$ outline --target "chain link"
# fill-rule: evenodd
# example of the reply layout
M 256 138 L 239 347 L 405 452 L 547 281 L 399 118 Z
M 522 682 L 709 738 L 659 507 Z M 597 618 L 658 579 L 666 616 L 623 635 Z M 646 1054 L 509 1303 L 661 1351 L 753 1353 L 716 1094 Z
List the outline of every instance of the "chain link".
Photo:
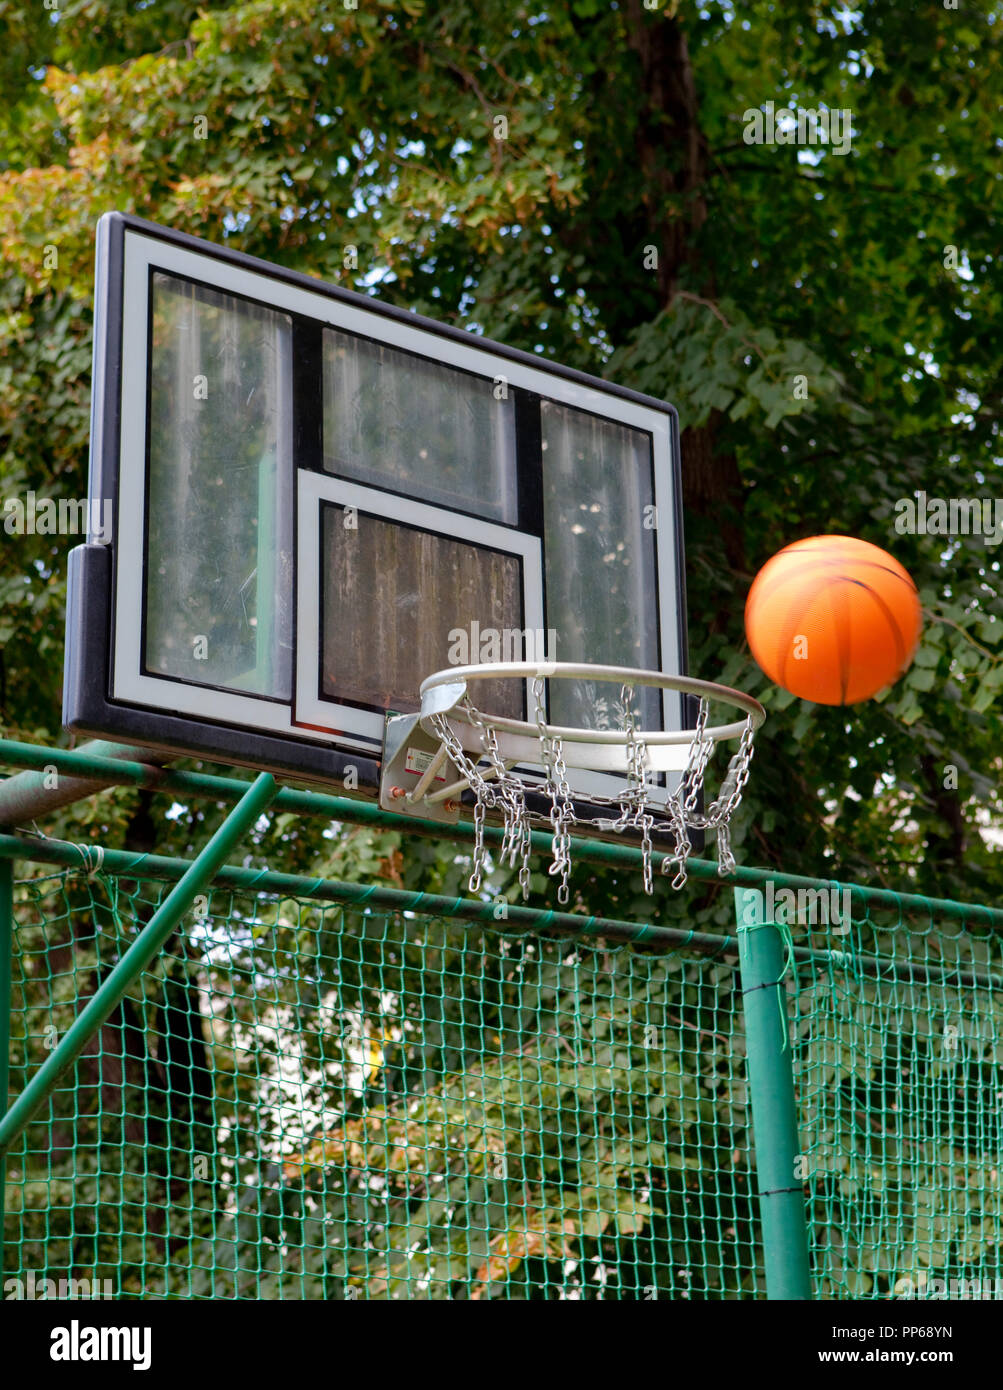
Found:
M 561 739 L 555 737 L 553 744 L 555 753 L 554 766 L 555 777 L 552 785 L 551 818 L 553 829 L 553 853 L 554 861 L 549 871 L 550 875 L 559 875 L 558 900 L 563 906 L 569 902 L 569 876 L 572 863 L 571 852 L 571 835 L 568 827 L 576 821 Z

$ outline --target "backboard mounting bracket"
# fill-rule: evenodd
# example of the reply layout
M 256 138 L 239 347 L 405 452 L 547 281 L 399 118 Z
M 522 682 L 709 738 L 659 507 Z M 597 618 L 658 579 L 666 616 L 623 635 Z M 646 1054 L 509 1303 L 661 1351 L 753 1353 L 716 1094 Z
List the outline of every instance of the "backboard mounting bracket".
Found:
M 418 715 L 386 715 L 379 795 L 381 809 L 452 825 L 459 823 L 460 792 L 442 798 L 438 795 L 460 779 L 461 775 L 440 742 L 426 733 L 420 726 Z

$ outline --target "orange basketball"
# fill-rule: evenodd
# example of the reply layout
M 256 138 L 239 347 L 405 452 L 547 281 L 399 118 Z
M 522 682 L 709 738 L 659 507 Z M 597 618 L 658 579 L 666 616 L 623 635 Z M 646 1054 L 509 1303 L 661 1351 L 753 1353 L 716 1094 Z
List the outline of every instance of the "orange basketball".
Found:
M 849 705 L 867 699 L 898 679 L 911 664 L 921 632 L 921 611 L 917 590 L 906 569 L 888 553 L 865 540 L 830 534 L 797 541 L 773 556 L 758 573 L 750 590 L 745 609 L 745 629 L 755 660 L 770 679 L 800 698 L 827 705 Z

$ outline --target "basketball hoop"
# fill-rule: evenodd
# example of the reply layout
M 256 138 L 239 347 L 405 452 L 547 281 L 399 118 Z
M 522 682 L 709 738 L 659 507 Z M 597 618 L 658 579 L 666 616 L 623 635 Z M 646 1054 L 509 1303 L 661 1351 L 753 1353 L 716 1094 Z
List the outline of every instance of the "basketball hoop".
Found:
M 474 864 L 469 891 L 480 890 L 485 859 L 484 826 L 488 809 L 501 814 L 504 827 L 500 858 L 514 868 L 517 862 L 524 899 L 529 893 L 531 830 L 533 823 L 549 823 L 553 833 L 553 860 L 549 873 L 559 879 L 558 901 L 568 903 L 572 825 L 589 825 L 606 832 L 638 831 L 642 839 L 644 891 L 652 893 L 652 835 L 669 835 L 674 849 L 662 861 L 663 874 L 676 865 L 672 888 L 684 886 L 693 830 L 716 831 L 720 874 L 734 870 L 729 829 L 748 777 L 755 732 L 766 719 L 760 702 L 736 689 L 692 678 L 621 667 L 559 663 L 511 662 L 465 666 L 438 671 L 421 683 L 421 714 L 388 721 L 419 726 L 431 743 L 416 783 L 409 791 L 391 783 L 400 761 L 386 761 L 382 804 L 402 801 L 433 813 L 456 807 L 458 798 L 468 787 L 474 793 Z M 544 718 L 546 679 L 606 681 L 620 683 L 620 727 L 612 729 L 565 728 L 548 724 Z M 678 731 L 637 729 L 632 703 L 635 686 L 692 694 L 700 700 L 694 729 Z M 487 714 L 476 706 L 467 687 L 481 679 L 527 679 L 534 722 Z M 624 786 L 608 797 L 588 792 L 591 806 L 615 808 L 617 815 L 584 818 L 576 811 L 568 768 L 621 775 Z M 738 746 L 729 763 L 717 797 L 702 811 L 698 808 L 708 762 L 717 743 L 738 739 Z M 669 770 L 682 773 L 677 787 L 657 809 L 651 806 L 652 776 Z M 715 701 L 744 711 L 745 718 L 729 724 L 708 725 L 708 706 Z M 536 795 L 550 802 L 547 814 L 531 809 L 526 797 Z M 450 782 L 442 770 L 451 762 L 455 775 Z M 406 733 L 395 740 L 398 750 L 408 742 Z

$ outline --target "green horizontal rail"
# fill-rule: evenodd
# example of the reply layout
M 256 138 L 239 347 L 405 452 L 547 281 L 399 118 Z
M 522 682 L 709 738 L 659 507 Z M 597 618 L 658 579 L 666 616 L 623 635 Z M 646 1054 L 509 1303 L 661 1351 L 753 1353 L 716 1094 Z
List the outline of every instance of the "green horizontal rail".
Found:
M 555 932 L 666 947 L 687 947 L 714 954 L 738 954 L 734 938 L 647 923 L 581 915 L 505 903 L 503 918 L 499 916 L 499 902 L 399 890 L 380 885 L 360 884 L 223 864 L 212 881 L 218 886 L 255 893 L 268 893 L 379 908 L 482 923 L 502 932 L 518 927 L 538 933 Z M 89 872 L 101 871 L 116 876 L 170 880 L 180 878 L 189 867 L 189 860 L 114 850 L 50 839 L 0 834 L 0 858 L 14 858 L 59 864 Z
M 67 775 L 223 801 L 233 801 L 245 794 L 251 783 L 244 779 L 152 768 L 148 765 L 0 739 L 0 764 L 38 769 L 50 765 Z M 770 881 L 777 887 L 849 890 L 858 903 L 886 906 L 898 911 L 941 916 L 1003 929 L 1003 910 L 956 901 L 783 873 L 779 870 L 739 867 L 725 881 L 757 888 Z M 272 804 L 273 810 L 322 816 L 326 819 L 372 826 L 380 829 L 465 843 L 473 841 L 473 825 L 464 822 L 451 826 L 382 810 L 376 803 L 317 792 L 284 788 L 277 793 Z M 574 837 L 571 842 L 572 854 L 577 860 L 639 870 L 643 863 L 641 850 L 632 844 Z M 716 862 L 690 858 L 686 872 L 695 879 L 721 882 Z M 533 851 L 549 856 L 553 846 L 550 832 L 534 831 L 531 837 Z M 498 828 L 486 827 L 485 842 L 499 846 L 504 832 Z M 656 865 L 663 858 L 655 853 Z
M 737 956 L 738 939 L 652 923 L 583 915 L 506 903 L 503 917 L 499 917 L 499 902 L 440 895 L 223 864 L 213 880 L 218 886 L 257 893 L 268 893 L 379 908 L 401 912 L 414 911 L 433 916 L 468 921 L 503 932 L 514 927 L 537 933 L 553 933 L 589 939 L 599 938 L 666 949 L 690 948 L 707 955 Z M 111 875 L 172 881 L 183 876 L 191 862 L 180 858 L 113 850 L 48 838 L 0 834 L 0 859 L 21 859 L 58 864 L 88 873 L 101 871 Z M 951 967 L 896 960 L 846 950 L 798 946 L 793 949 L 794 960 L 818 968 L 833 968 L 878 978 L 894 978 L 910 981 L 936 981 L 1003 991 L 1003 978 Z
M 91 797 L 109 789 L 109 777 L 81 778 L 61 771 L 56 779 L 52 778 L 49 770 L 52 765 L 50 760 L 45 769 L 25 768 L 0 782 L 0 827 L 32 822 L 38 816 L 45 816 L 67 805 Z M 91 740 L 77 751 L 83 754 L 132 763 L 139 761 L 151 769 L 158 768 L 172 760 L 172 754 L 101 740 Z
M 186 863 L 183 875 L 147 924 L 117 962 L 113 969 L 82 1009 L 47 1060 L 39 1068 L 0 1122 L 0 1157 L 6 1155 L 15 1139 L 52 1093 L 62 1075 L 77 1061 L 83 1049 L 120 1003 L 129 988 L 162 949 L 201 890 L 212 881 L 223 860 L 267 808 L 276 791 L 272 775 L 263 773 L 248 787 L 247 792 L 192 863 Z

